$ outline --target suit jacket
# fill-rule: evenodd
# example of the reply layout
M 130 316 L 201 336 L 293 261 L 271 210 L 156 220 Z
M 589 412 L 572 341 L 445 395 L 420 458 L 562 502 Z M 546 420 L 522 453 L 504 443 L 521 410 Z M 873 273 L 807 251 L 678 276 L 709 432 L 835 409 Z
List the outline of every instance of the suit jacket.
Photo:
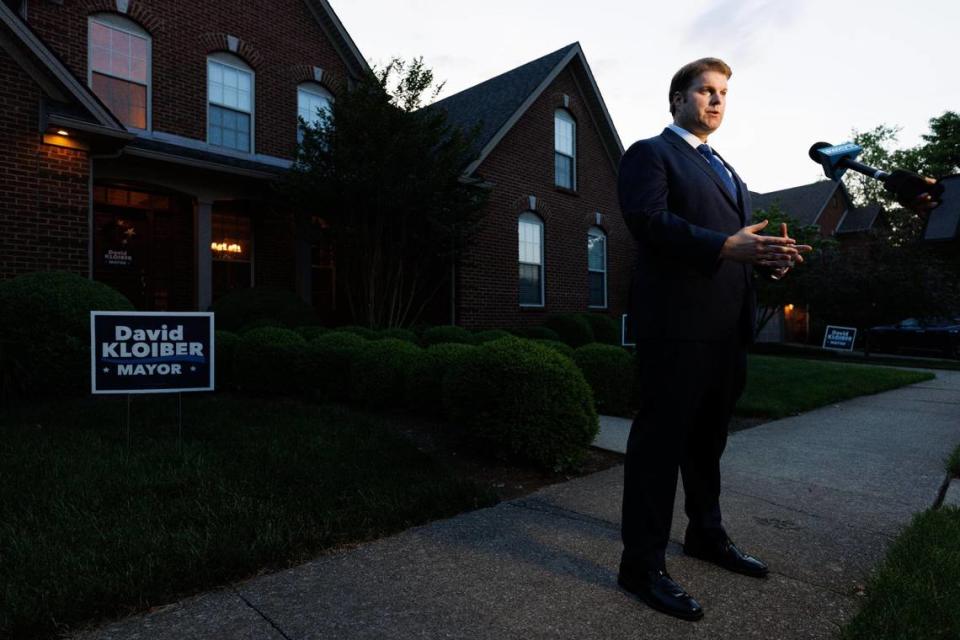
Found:
M 638 339 L 717 341 L 738 338 L 747 343 L 752 342 L 755 308 L 751 266 L 720 259 L 719 255 L 726 238 L 751 222 L 752 212 L 748 188 L 728 164 L 738 189 L 738 198 L 733 198 L 704 157 L 670 129 L 665 129 L 661 135 L 634 143 L 621 158 L 618 183 L 621 210 L 637 245 L 637 261 L 631 296 L 631 314 Z

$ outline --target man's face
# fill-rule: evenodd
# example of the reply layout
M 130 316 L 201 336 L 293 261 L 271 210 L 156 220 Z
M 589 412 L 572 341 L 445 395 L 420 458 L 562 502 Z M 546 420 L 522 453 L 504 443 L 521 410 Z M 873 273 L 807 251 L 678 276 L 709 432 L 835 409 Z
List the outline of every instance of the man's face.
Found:
M 704 140 L 721 125 L 725 109 L 727 89 L 727 78 L 722 72 L 706 71 L 697 77 L 685 92 L 674 94 L 673 103 L 675 108 L 674 123 Z

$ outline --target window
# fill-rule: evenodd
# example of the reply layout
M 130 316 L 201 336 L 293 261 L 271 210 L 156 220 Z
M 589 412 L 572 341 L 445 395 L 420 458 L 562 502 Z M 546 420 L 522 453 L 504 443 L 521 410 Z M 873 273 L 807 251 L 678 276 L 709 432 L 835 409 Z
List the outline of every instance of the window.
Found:
M 211 145 L 220 146 L 243 152 L 251 152 L 253 148 L 252 139 L 254 104 L 253 88 L 254 84 L 253 71 L 237 57 L 222 52 L 208 58 L 208 141 Z
M 591 227 L 588 231 L 588 285 L 589 289 L 588 306 L 593 307 L 607 307 L 606 264 L 606 237 L 603 231 L 596 227 Z
M 240 212 L 230 211 L 230 204 L 215 203 L 211 220 L 212 232 L 211 237 L 213 300 L 218 299 L 230 291 L 252 287 L 252 226 L 250 216 Z
M 537 216 L 531 213 L 524 213 L 519 218 L 518 227 L 519 249 L 519 305 L 524 306 L 544 306 L 543 231 L 543 223 Z
M 312 83 L 303 83 L 298 88 L 298 124 L 301 118 L 307 125 L 315 127 L 320 123 L 318 114 L 321 110 L 330 113 L 333 101 L 333 97 L 331 93 L 319 85 Z M 302 141 L 303 136 L 302 127 L 298 125 L 298 142 Z
M 150 66 L 151 40 L 149 34 L 133 22 L 119 15 L 99 14 L 88 19 L 88 82 L 93 91 L 122 123 L 128 127 L 145 130 L 150 128 Z
M 555 185 L 572 190 L 576 187 L 575 146 L 575 123 L 572 117 L 567 111 L 560 109 L 555 112 Z

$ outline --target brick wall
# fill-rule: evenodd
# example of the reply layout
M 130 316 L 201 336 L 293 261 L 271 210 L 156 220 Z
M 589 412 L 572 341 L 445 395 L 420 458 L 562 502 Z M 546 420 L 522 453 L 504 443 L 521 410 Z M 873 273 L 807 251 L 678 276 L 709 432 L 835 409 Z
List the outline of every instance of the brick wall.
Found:
M 64 270 L 84 275 L 88 273 L 87 235 L 89 162 L 86 152 L 42 144 L 38 127 L 40 91 L 34 82 L 4 50 L 0 51 L 0 108 L 0 207 L 0 280 L 28 272 L 42 270 Z
M 468 327 L 508 327 L 540 323 L 550 313 L 588 311 L 587 231 L 595 222 L 595 212 L 603 214 L 602 228 L 607 235 L 608 309 L 599 312 L 618 318 L 626 310 L 635 246 L 618 208 L 615 172 L 569 67 L 549 86 L 478 169 L 477 173 L 495 185 L 488 201 L 483 229 L 471 251 L 463 258 L 458 285 L 458 324 Z M 518 256 L 517 217 L 528 208 L 527 202 L 530 195 L 537 197 L 537 213 L 544 221 L 545 305 L 542 309 L 520 308 L 518 300 Z M 554 111 L 561 106 L 564 93 L 570 97 L 568 110 L 576 120 L 577 190 L 574 194 L 555 187 L 554 162 Z
M 237 55 L 246 61 L 255 71 L 255 152 L 282 157 L 292 157 L 296 142 L 297 84 L 313 79 L 313 66 L 324 69 L 324 83 L 335 95 L 345 86 L 347 74 L 345 65 L 302 0 L 211 0 L 200 2 L 130 0 L 127 17 L 138 23 L 152 35 L 152 77 L 153 129 L 199 140 L 206 140 L 206 58 L 209 53 L 228 50 L 228 34 L 239 39 Z M 116 0 L 66 0 L 61 4 L 43 0 L 30 0 L 27 14 L 30 25 L 60 57 L 83 84 L 87 83 L 87 19 L 89 15 L 104 11 L 116 13 Z

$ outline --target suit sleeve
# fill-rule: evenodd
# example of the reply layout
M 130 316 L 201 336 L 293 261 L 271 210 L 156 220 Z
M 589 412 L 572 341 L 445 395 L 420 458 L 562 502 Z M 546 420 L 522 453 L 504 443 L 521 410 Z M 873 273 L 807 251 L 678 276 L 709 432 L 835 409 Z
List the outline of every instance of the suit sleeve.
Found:
M 689 263 L 706 276 L 711 276 L 719 266 L 721 249 L 727 238 L 726 234 L 692 224 L 668 210 L 668 180 L 663 161 L 650 143 L 642 142 L 632 146 L 621 159 L 618 183 L 618 191 L 621 209 L 628 227 L 635 238 L 642 243 L 658 247 L 685 262 Z

